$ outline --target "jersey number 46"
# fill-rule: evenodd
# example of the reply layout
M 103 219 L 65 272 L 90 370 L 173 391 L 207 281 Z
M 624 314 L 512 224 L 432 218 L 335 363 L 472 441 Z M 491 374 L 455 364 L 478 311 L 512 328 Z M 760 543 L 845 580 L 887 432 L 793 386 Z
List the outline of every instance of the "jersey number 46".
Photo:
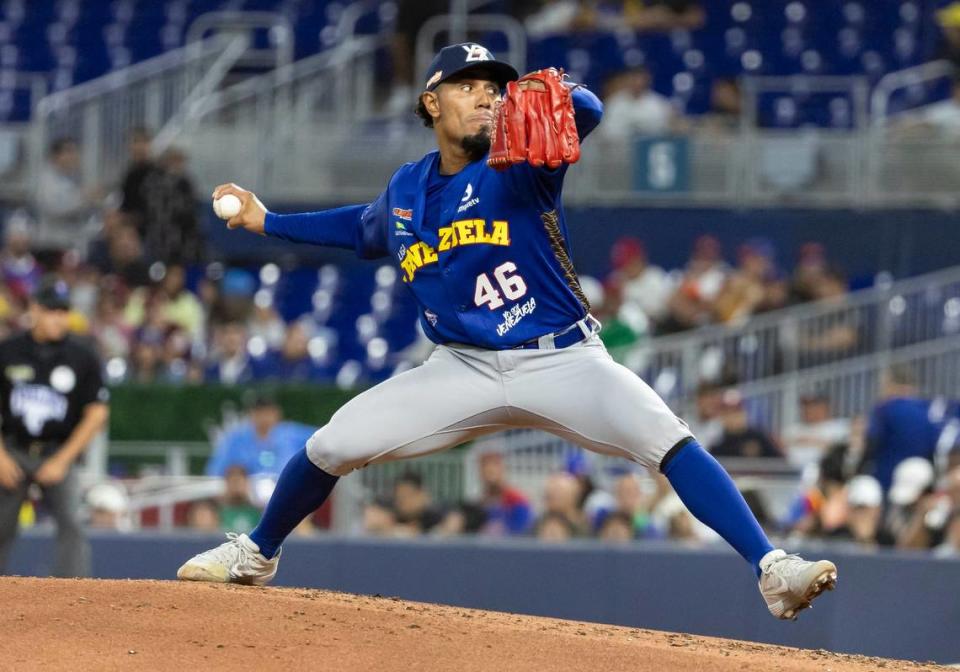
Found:
M 497 310 L 505 304 L 503 297 L 513 302 L 525 295 L 527 291 L 526 283 L 520 275 L 516 273 L 517 267 L 513 262 L 508 261 L 497 267 L 492 273 L 493 279 L 486 273 L 477 276 L 475 290 L 475 305 L 479 307 L 487 305 L 490 310 Z M 499 287 L 499 292 L 493 281 L 494 279 Z

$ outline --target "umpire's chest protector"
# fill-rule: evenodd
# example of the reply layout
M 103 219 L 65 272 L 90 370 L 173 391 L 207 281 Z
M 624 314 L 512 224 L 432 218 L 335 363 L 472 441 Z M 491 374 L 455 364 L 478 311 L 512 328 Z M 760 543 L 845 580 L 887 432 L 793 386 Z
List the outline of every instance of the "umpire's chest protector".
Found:
M 565 167 L 554 170 L 537 169 L 523 164 L 499 172 L 488 167 L 484 159 L 470 164 L 443 185 L 438 221 L 426 221 L 426 194 L 431 172 L 437 170 L 440 154 L 434 150 L 418 162 L 404 165 L 392 177 L 379 215 L 385 218 L 386 247 L 399 269 L 401 280 L 413 293 L 421 308 L 421 321 L 428 336 L 438 342 L 461 342 L 494 349 L 508 348 L 565 327 L 585 316 L 587 307 L 572 266 L 560 199 Z

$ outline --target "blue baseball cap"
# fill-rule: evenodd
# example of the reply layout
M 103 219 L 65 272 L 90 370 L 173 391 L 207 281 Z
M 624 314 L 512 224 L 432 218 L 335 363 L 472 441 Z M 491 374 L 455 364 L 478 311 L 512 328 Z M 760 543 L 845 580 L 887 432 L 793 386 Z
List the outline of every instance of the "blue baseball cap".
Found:
M 514 67 L 504 62 L 496 60 L 491 52 L 486 48 L 476 43 L 462 43 L 445 47 L 436 55 L 424 76 L 424 90 L 433 91 L 442 82 L 457 74 L 472 68 L 481 67 L 493 75 L 495 81 L 502 86 L 508 82 L 519 78 L 519 74 Z

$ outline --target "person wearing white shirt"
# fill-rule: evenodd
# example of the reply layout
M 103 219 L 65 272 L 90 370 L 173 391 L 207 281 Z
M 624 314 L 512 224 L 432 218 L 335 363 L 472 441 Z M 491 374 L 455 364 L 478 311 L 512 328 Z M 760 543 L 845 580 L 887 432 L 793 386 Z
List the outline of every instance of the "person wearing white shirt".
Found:
M 662 135 L 670 132 L 675 122 L 675 110 L 668 98 L 651 89 L 652 81 L 650 73 L 646 68 L 639 66 L 617 76 L 611 86 L 613 90 L 605 100 L 604 122 L 598 130 L 607 138 L 613 140 L 622 140 L 638 135 Z
M 848 419 L 831 417 L 829 399 L 821 395 L 809 395 L 801 398 L 801 421 L 785 428 L 783 436 L 787 459 L 793 465 L 801 468 L 811 464 L 817 464 L 831 446 L 849 440 L 852 425 Z

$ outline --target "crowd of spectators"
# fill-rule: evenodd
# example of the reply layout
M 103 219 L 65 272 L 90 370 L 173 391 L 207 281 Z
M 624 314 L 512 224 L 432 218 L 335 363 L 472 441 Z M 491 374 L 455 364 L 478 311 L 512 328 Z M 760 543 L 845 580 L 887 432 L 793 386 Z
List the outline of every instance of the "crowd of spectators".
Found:
M 894 367 L 886 374 L 880 399 L 867 417 L 839 418 L 832 415 L 829 395 L 818 393 L 802 396 L 797 420 L 776 437 L 753 423 L 736 389 L 706 384 L 698 396 L 698 411 L 690 424 L 704 445 L 731 469 L 763 474 L 762 461 L 791 465 L 802 476 L 791 499 L 764 489 L 762 477 L 747 480 L 742 494 L 769 534 L 796 543 L 809 539 L 851 543 L 867 548 L 929 549 L 939 557 L 960 557 L 960 414 L 955 404 L 920 397 L 910 368 Z M 615 543 L 661 538 L 699 544 L 717 541 L 715 535 L 691 516 L 660 475 L 634 471 L 625 462 L 619 472 L 599 477 L 581 451 L 571 453 L 564 467 L 540 481 L 526 474 L 523 488 L 511 481 L 510 455 L 497 448 L 475 450 L 480 483 L 478 496 L 459 503 L 438 504 L 431 496 L 427 482 L 415 465 L 396 481 L 392 495 L 368 503 L 361 528 L 364 533 L 377 536 L 436 536 L 531 537 L 547 541 L 593 538 Z
M 743 496 L 769 534 L 794 545 L 806 539 L 855 544 L 863 548 L 927 549 L 939 557 L 960 557 L 960 412 L 955 403 L 920 397 L 912 370 L 897 366 L 887 372 L 879 400 L 866 417 L 835 418 L 828 394 L 816 393 L 801 397 L 798 419 L 777 436 L 752 423 L 746 405 L 735 389 L 705 384 L 699 392 L 691 426 L 703 445 L 736 473 L 763 473 L 765 467 L 790 464 L 801 477 L 789 501 L 765 488 L 762 477 L 743 481 Z M 358 534 L 389 537 L 449 537 L 469 535 L 491 538 L 534 538 L 548 543 L 587 538 L 621 544 L 641 540 L 671 540 L 689 544 L 716 543 L 716 535 L 690 515 L 661 475 L 649 473 L 625 462 L 600 469 L 590 455 L 572 447 L 561 468 L 549 474 L 511 467 L 518 464 L 506 441 L 475 446 L 466 459 L 476 459 L 477 494 L 462 501 L 440 501 L 433 495 L 435 473 L 412 462 L 393 484 L 392 489 L 368 500 L 353 529 Z M 207 475 L 223 478 L 222 494 L 180 506 L 177 523 L 198 532 L 248 532 L 256 523 L 285 462 L 303 446 L 315 428 L 286 420 L 276 399 L 260 393 L 249 401 L 246 415 L 223 424 L 213 437 L 214 449 L 205 469 Z M 95 486 L 86 495 L 90 526 L 124 532 L 135 528 L 123 486 L 106 481 Z M 329 512 L 306 519 L 297 534 L 311 534 L 328 524 Z M 26 527 L 34 521 L 28 516 L 21 521 Z
M 842 270 L 830 262 L 822 245 L 811 241 L 801 246 L 792 274 L 777 258 L 777 252 L 769 240 L 762 238 L 747 239 L 737 250 L 736 265 L 728 264 L 723 255 L 720 242 L 711 235 L 702 235 L 694 242 L 687 263 L 681 268 L 668 271 L 652 263 L 642 241 L 631 236 L 618 240 L 611 250 L 610 263 L 611 269 L 595 302 L 600 320 L 609 328 L 607 346 L 628 345 L 649 336 L 674 333 L 713 324 L 738 325 L 759 314 L 812 301 L 828 301 L 841 306 L 850 289 Z M 800 356 L 829 353 L 839 354 L 856 345 L 857 333 L 855 323 L 840 321 L 815 333 L 795 335 Z
M 149 133 L 135 128 L 130 139 L 130 163 L 123 178 L 113 191 L 79 183 L 77 145 L 69 139 L 54 142 L 44 174 L 49 187 L 38 190 L 33 208 L 14 211 L 6 220 L 0 254 L 0 334 L 22 327 L 28 297 L 45 273 L 53 271 L 71 286 L 73 330 L 93 337 L 106 364 L 109 382 L 242 383 L 260 380 L 309 381 L 335 380 L 340 363 L 332 346 L 337 337 L 315 313 L 284 321 L 262 273 L 205 262 L 197 195 L 185 171 L 185 154 L 171 149 L 157 160 L 151 155 Z M 585 277 L 583 286 L 595 288 L 590 303 L 605 326 L 602 336 L 610 347 L 631 345 L 647 338 L 716 323 L 739 323 L 759 313 L 810 300 L 844 301 L 848 287 L 843 275 L 829 264 L 824 249 L 814 242 L 804 246 L 791 276 L 768 241 L 753 238 L 740 245 L 734 265 L 727 263 L 717 240 L 706 234 L 695 241 L 685 266 L 667 271 L 650 260 L 641 240 L 624 237 L 611 249 L 611 273 L 599 283 Z M 828 333 L 796 334 L 799 353 L 844 352 L 856 344 L 857 324 L 837 322 Z M 627 88 L 643 87 L 644 75 L 639 71 L 628 76 Z

